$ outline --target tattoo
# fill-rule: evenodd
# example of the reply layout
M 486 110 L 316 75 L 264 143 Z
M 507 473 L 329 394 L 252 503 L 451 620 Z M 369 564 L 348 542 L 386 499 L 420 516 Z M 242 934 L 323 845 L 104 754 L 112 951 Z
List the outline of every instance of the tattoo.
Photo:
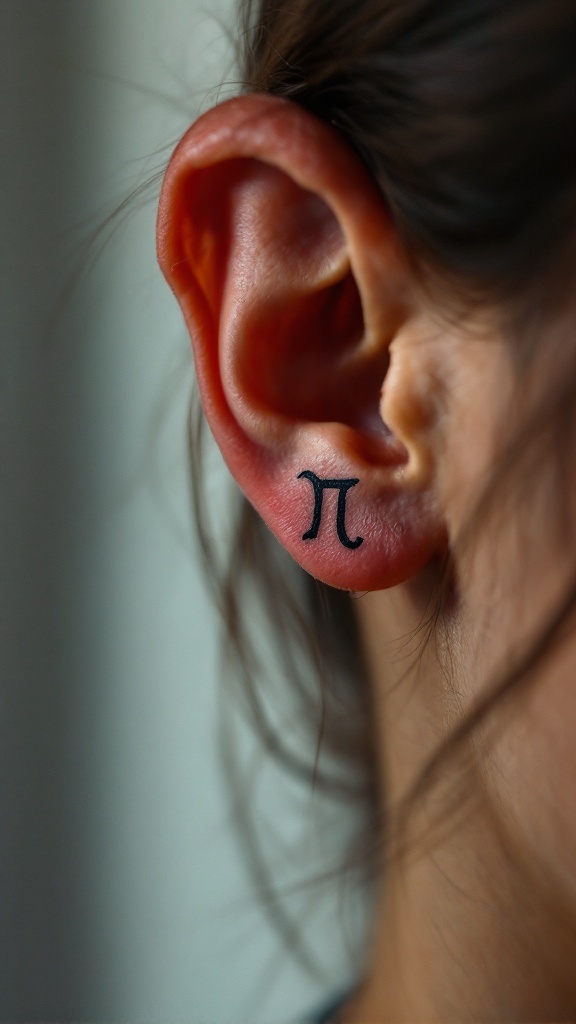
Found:
M 302 540 L 311 540 L 317 537 L 321 521 L 323 498 L 324 489 L 339 489 L 336 522 L 337 536 L 344 546 L 351 549 L 355 549 L 363 543 L 363 538 L 358 536 L 355 540 L 351 540 L 347 534 L 345 526 L 346 498 L 349 490 L 359 482 L 359 478 L 339 479 L 322 479 L 310 470 L 305 470 L 298 475 L 297 479 L 306 478 L 311 482 L 314 490 L 314 510 L 311 528 L 302 536 Z

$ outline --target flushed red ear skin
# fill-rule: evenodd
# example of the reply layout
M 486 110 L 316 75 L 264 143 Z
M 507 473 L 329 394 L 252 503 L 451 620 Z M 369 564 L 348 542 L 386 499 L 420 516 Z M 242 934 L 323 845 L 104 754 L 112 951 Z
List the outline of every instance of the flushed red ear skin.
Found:
M 380 195 L 360 161 L 330 128 L 286 100 L 248 95 L 221 105 L 202 117 L 183 138 L 172 157 L 162 188 L 158 222 L 158 253 L 161 267 L 179 302 L 192 339 L 201 399 L 210 427 L 234 477 L 285 548 L 310 574 L 335 587 L 358 590 L 383 589 L 412 577 L 443 546 L 444 534 L 426 487 L 409 477 L 406 449 L 389 433 L 379 416 L 380 393 L 388 364 L 388 346 L 406 314 L 406 269 Z

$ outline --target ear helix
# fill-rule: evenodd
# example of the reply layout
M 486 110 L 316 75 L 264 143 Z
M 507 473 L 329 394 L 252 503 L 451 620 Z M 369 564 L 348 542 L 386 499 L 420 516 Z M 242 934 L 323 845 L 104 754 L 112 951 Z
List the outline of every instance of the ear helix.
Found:
M 427 491 L 408 478 L 405 447 L 396 441 L 378 416 L 379 395 L 388 363 L 388 347 L 405 316 L 406 272 L 382 198 L 359 159 L 331 129 L 288 101 L 248 95 L 226 103 L 201 118 L 180 143 L 170 163 L 162 189 L 158 226 L 160 264 L 180 303 L 193 343 L 200 394 L 214 436 L 238 484 L 286 549 L 309 573 L 336 587 L 363 591 L 397 584 L 420 570 L 441 543 L 442 534 Z

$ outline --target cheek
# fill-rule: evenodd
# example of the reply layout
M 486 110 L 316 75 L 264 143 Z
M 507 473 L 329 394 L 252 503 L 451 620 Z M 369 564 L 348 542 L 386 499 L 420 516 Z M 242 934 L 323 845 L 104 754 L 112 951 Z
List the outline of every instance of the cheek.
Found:
M 496 706 L 485 732 L 479 731 L 476 748 L 487 779 L 489 797 L 515 863 L 523 864 L 530 879 L 576 916 L 576 621 L 564 630 L 562 640 L 517 685 L 508 701 Z M 467 589 L 459 612 L 461 640 L 455 682 L 460 699 L 459 711 L 462 715 L 509 676 L 513 668 L 534 650 L 545 628 L 557 612 L 574 577 L 574 552 L 554 527 L 551 488 L 546 500 L 534 493 L 519 510 L 511 498 L 480 537 L 470 558 Z
M 560 603 L 576 567 L 576 533 L 568 523 L 576 522 L 576 500 L 573 515 L 565 513 L 570 504 L 566 472 L 559 469 L 552 440 L 528 446 L 526 458 L 509 464 L 509 447 L 525 432 L 533 404 L 539 404 L 543 375 L 535 374 L 535 384 L 518 378 L 508 342 L 486 339 L 455 344 L 448 361 L 450 405 L 443 419 L 442 457 L 439 487 L 453 554 L 458 599 L 455 614 L 459 636 L 461 691 L 467 701 L 477 698 L 483 687 L 518 659 Z M 576 465 L 576 442 L 573 459 L 569 465 Z
M 507 443 L 521 428 L 527 404 L 504 352 L 494 350 L 476 356 L 474 387 L 466 387 L 467 373 L 461 368 L 462 400 L 455 405 L 450 426 L 451 445 L 447 447 L 445 494 L 454 542 L 458 597 L 454 618 L 459 637 L 458 653 L 451 672 L 459 698 L 459 714 L 464 714 L 533 649 L 574 583 L 576 572 L 576 499 L 576 474 L 568 468 L 576 465 L 576 445 L 567 435 L 535 448 L 523 472 L 506 474 L 481 511 L 471 537 L 466 532 L 470 516 Z M 562 629 L 562 639 L 520 684 L 509 702 L 498 706 L 491 720 L 497 730 L 478 735 L 478 746 L 485 768 L 491 802 L 516 858 L 576 913 L 576 623 Z M 555 449 L 561 441 L 564 452 L 575 451 L 561 471 Z
M 454 565 L 457 599 L 451 636 L 458 636 L 457 688 L 466 706 L 474 699 L 504 651 L 516 627 L 518 615 L 517 603 L 523 592 L 512 579 L 519 563 L 517 534 L 501 506 L 499 494 L 489 522 L 482 523 L 482 529 L 470 531 L 478 504 L 506 443 L 503 425 L 506 409 L 510 408 L 514 384 L 514 376 L 507 347 L 502 343 L 467 340 L 454 344 L 447 352 L 450 403 L 442 419 L 441 455 L 438 488 L 447 523 Z
M 470 517 L 512 429 L 511 416 L 515 379 L 508 345 L 501 340 L 448 339 L 443 369 L 448 378 L 446 390 L 448 398 L 441 421 L 441 427 L 438 489 L 453 546 L 457 549 Z

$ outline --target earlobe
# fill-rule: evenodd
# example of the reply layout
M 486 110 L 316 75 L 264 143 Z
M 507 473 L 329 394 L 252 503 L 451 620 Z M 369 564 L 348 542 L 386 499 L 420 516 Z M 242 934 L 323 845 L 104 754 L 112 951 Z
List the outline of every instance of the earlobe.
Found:
M 210 427 L 236 480 L 281 542 L 304 568 L 330 585 L 364 591 L 391 586 L 415 574 L 442 545 L 444 536 L 425 478 L 409 471 L 416 456 L 389 431 L 380 416 L 381 390 L 389 366 L 389 346 L 409 315 L 410 293 L 406 268 L 381 197 L 359 160 L 329 128 L 289 102 L 252 95 L 225 103 L 200 119 L 180 143 L 168 168 L 162 191 L 158 225 L 158 249 L 161 266 L 180 303 L 192 339 L 201 396 Z

